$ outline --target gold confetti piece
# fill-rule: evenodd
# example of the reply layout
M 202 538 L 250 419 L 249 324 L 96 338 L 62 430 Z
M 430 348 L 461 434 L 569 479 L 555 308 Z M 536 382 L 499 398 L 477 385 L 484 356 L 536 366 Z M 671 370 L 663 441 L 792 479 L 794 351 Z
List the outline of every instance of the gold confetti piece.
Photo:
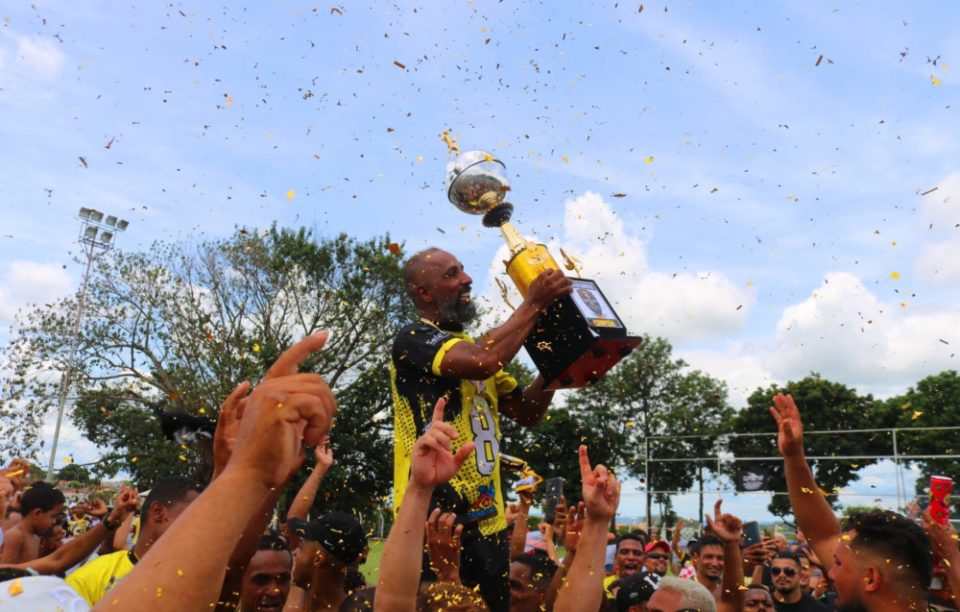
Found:
M 185 462 L 187 461 L 187 458 L 183 455 L 182 454 L 178 456 L 179 460 Z
M 202 415 L 207 413 L 204 407 L 202 406 L 198 408 L 198 413 Z
M 158 598 L 162 597 L 162 587 L 157 587 L 156 590 L 156 597 Z
M 753 281 L 747 281 L 745 284 L 745 286 L 752 286 L 754 285 Z
M 567 164 L 569 163 L 569 159 L 568 156 L 565 155 L 561 157 L 563 163 Z
M 907 308 L 909 304 L 909 303 L 905 301 L 900 303 L 900 307 L 903 308 Z
M 399 68 L 405 70 L 406 68 L 406 66 L 402 63 L 398 61 L 394 61 L 393 64 Z
M 422 162 L 424 161 L 424 157 L 421 155 L 422 156 L 418 156 L 416 159 L 417 162 Z
M 22 582 L 20 578 L 16 578 L 18 579 L 13 580 L 8 589 L 8 594 L 12 596 L 16 596 L 22 594 L 23 592 Z
M 183 577 L 184 575 L 184 573 L 182 569 L 177 569 L 177 574 L 179 577 Z
M 234 100 L 231 95 L 227 94 L 224 94 L 225 98 L 225 107 L 229 107 L 233 105 Z
M 654 161 L 654 156 L 650 155 L 652 156 L 649 156 L 644 159 L 644 163 L 649 164 L 653 163 Z
M 254 353 L 258 353 L 261 351 L 261 347 L 258 343 L 254 343 L 252 346 L 252 350 Z
M 891 242 L 891 246 L 897 246 L 897 240 L 896 242 L 895 240 Z
M 74 462 L 73 458 L 69 456 L 68 456 L 64 458 L 64 463 L 68 463 L 69 464 Z
M 901 278 L 900 272 L 894 271 L 890 274 L 889 278 L 893 280 L 897 280 Z
M 138 461 L 138 457 L 135 456 L 130 459 L 131 463 L 136 463 Z
M 911 420 L 916 420 L 920 418 L 924 413 L 923 411 L 913 411 L 911 416 Z
M 811 489 L 806 487 L 801 487 L 801 491 L 806 494 L 811 494 L 815 492 Z
M 931 75 L 931 84 L 936 87 L 936 86 L 940 86 L 941 82 L 939 78 L 938 79 L 935 75 Z
M 293 200 L 295 197 L 295 189 L 291 189 L 287 191 L 286 195 L 288 200 Z

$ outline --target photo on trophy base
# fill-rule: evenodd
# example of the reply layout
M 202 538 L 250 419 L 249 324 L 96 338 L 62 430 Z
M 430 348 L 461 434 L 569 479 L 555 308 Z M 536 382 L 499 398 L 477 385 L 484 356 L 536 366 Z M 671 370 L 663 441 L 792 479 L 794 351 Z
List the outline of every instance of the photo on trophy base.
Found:
M 622 328 L 623 325 L 595 283 L 590 280 L 574 279 L 572 297 L 576 305 L 592 327 Z

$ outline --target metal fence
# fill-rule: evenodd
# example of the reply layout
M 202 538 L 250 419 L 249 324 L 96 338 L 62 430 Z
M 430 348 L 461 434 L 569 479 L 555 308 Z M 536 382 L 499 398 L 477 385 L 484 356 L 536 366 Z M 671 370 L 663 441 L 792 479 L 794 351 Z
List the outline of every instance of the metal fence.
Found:
M 786 491 L 759 490 L 754 492 L 743 492 L 730 487 L 718 487 L 713 489 L 667 490 L 656 490 L 651 487 L 650 471 L 658 463 L 681 462 L 695 464 L 706 463 L 719 484 L 724 476 L 731 476 L 738 462 L 770 462 L 783 461 L 779 455 L 763 456 L 741 456 L 728 452 L 705 457 L 657 457 L 651 450 L 652 443 L 658 440 L 717 439 L 720 447 L 727 447 L 726 440 L 751 437 L 776 438 L 777 432 L 759 433 L 732 433 L 710 435 L 651 436 L 644 438 L 644 472 L 647 491 L 646 518 L 647 524 L 651 524 L 651 499 L 657 493 L 676 494 L 716 494 L 725 493 L 779 495 L 788 495 Z M 908 499 L 923 498 L 924 495 L 907 495 L 903 472 L 904 465 L 915 461 L 960 459 L 960 454 L 900 454 L 901 438 L 907 433 L 960 431 L 960 425 L 939 427 L 924 427 L 805 431 L 804 436 L 830 435 L 834 436 L 864 434 L 890 434 L 889 454 L 871 455 L 841 455 L 807 456 L 808 460 L 853 462 L 868 460 L 891 460 L 895 468 L 896 507 L 902 511 L 906 506 Z M 870 497 L 890 497 L 883 494 L 865 494 L 843 493 L 847 495 Z

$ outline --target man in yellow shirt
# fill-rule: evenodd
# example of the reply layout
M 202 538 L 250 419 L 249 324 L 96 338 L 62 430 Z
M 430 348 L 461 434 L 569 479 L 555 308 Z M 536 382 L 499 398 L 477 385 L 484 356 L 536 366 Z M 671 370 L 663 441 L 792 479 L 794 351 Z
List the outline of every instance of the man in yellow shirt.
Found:
M 433 247 L 412 256 L 402 269 L 407 290 L 420 319 L 400 330 L 392 346 L 391 377 L 394 405 L 395 442 L 394 465 L 394 510 L 400 509 L 410 472 L 413 442 L 426 431 L 437 399 L 447 397 L 444 421 L 453 424 L 458 433 L 453 450 L 472 440 L 477 450 L 447 485 L 435 489 L 431 506 L 455 514 L 462 525 L 460 574 L 465 585 L 477 586 L 493 612 L 509 609 L 509 554 L 500 481 L 500 438 L 499 419 L 501 414 L 529 428 L 539 422 L 554 394 L 546 390 L 541 376 L 523 390 L 502 368 L 515 357 L 543 311 L 558 297 L 572 292 L 572 282 L 556 269 L 545 272 L 532 282 L 523 302 L 504 324 L 475 341 L 464 332 L 464 325 L 475 317 L 476 309 L 471 297 L 472 280 L 454 255 Z
M 151 490 L 144 503 L 141 519 L 142 528 L 136 543 L 130 551 L 123 550 L 102 556 L 76 570 L 66 578 L 66 582 L 92 606 L 102 599 L 114 584 L 132 570 L 134 565 L 165 532 L 184 510 L 199 494 L 201 489 L 194 482 L 181 478 L 170 478 L 158 482 Z

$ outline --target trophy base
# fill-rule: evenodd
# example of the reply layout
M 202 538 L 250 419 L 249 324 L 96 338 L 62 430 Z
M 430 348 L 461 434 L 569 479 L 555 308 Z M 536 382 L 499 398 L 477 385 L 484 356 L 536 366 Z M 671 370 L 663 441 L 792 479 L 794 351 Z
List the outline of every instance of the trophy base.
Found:
M 584 279 L 574 279 L 574 293 L 559 299 L 541 314 L 533 330 L 524 345 L 545 381 L 545 388 L 549 390 L 584 387 L 594 383 L 642 342 L 642 338 L 629 335 L 626 329 L 594 282 Z

